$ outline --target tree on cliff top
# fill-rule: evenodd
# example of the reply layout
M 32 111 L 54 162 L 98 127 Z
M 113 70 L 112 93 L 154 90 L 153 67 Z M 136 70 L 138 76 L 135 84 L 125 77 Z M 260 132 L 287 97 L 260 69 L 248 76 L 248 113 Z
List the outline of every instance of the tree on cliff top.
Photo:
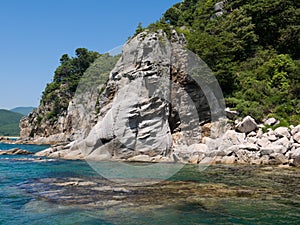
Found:
M 60 59 L 60 66 L 55 70 L 54 75 L 53 81 L 46 86 L 45 90 L 42 95 L 41 102 L 41 106 L 46 106 L 44 105 L 52 106 L 50 111 L 46 115 L 47 119 L 51 120 L 55 120 L 60 113 L 65 112 L 67 108 L 70 101 L 74 95 L 78 84 L 80 80 L 84 73 L 87 69 L 100 55 L 98 52 L 90 51 L 84 48 L 79 48 L 75 50 L 75 57 L 69 57 L 68 54 L 64 54 Z

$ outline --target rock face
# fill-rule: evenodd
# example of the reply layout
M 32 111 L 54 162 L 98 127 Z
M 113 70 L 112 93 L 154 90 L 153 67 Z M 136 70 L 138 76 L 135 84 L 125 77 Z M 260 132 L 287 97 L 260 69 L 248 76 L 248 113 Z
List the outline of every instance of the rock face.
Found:
M 175 32 L 170 43 L 165 33 L 160 31 L 155 33 L 142 33 L 128 42 L 124 47 L 122 56 L 111 73 L 105 89 L 99 100 L 100 111 L 97 122 L 87 137 L 78 143 L 74 143 L 71 149 L 85 149 L 82 153 L 84 158 L 93 160 L 118 159 L 128 159 L 142 155 L 153 157 L 165 157 L 170 155 L 173 143 L 172 134 L 178 131 L 182 132 L 183 142 L 188 139 L 188 144 L 199 143 L 199 122 L 209 120 L 211 116 L 209 104 L 203 92 L 197 83 L 190 77 L 186 68 L 188 56 L 183 47 L 184 39 Z
M 65 133 L 70 134 L 67 138 L 74 141 L 62 149 L 53 148 L 44 152 L 45 155 L 69 158 L 82 158 L 94 160 L 121 159 L 130 159 L 153 157 L 165 159 L 165 157 L 170 158 L 175 147 L 188 146 L 199 144 L 201 135 L 200 123 L 215 120 L 225 115 L 223 97 L 220 91 L 215 94 L 219 87 L 216 81 L 210 77 L 210 71 L 203 61 L 193 55 L 184 48 L 185 38 L 173 31 L 170 38 L 162 31 L 152 33 L 144 32 L 129 40 L 123 48 L 122 56 L 110 72 L 105 86 L 92 88 L 89 82 L 80 91 L 70 103 L 66 118 L 62 118 L 63 129 L 69 132 L 58 133 L 47 137 L 47 141 L 54 137 L 64 142 Z M 23 133 L 27 133 L 28 124 L 24 120 L 21 125 Z M 174 134 L 178 134 L 176 138 L 177 143 L 174 147 Z M 41 140 L 45 137 L 36 137 L 35 140 Z
M 51 114 L 55 107 L 55 102 L 49 102 L 45 103 L 41 102 L 40 106 L 27 116 L 22 119 L 20 123 L 20 139 L 23 141 L 28 141 L 29 143 L 48 144 L 52 144 L 68 142 L 86 137 L 91 129 L 95 124 L 99 93 L 101 92 L 110 72 L 113 68 L 119 57 L 106 54 L 99 57 L 85 72 L 79 84 L 78 85 L 76 93 L 71 96 L 70 93 L 65 93 L 63 84 L 55 90 L 55 93 L 59 99 L 63 99 L 65 103 L 68 107 L 56 116 L 58 118 L 51 118 Z

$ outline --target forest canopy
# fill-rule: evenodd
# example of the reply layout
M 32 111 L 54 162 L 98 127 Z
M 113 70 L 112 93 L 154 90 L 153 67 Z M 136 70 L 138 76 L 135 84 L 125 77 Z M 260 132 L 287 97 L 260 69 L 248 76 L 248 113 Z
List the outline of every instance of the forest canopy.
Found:
M 300 124 L 300 118 L 300 24 L 300 2 L 295 0 L 230 0 L 226 1 L 202 0 L 186 0 L 176 4 L 166 11 L 161 19 L 155 23 L 149 25 L 148 29 L 153 27 L 165 29 L 168 24 L 186 36 L 188 49 L 195 53 L 204 60 L 213 71 L 219 82 L 225 96 L 227 106 L 240 112 L 242 116 L 249 115 L 260 121 L 268 117 L 275 117 L 288 124 Z M 139 24 L 139 33 L 143 30 Z

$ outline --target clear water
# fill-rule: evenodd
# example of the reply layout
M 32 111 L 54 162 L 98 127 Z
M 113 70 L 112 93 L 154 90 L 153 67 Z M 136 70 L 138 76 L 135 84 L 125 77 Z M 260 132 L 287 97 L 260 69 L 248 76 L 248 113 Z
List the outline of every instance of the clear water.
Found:
M 56 181 L 60 179 L 67 181 L 74 178 L 91 181 L 103 179 L 84 161 L 50 160 L 41 160 L 33 161 L 33 156 L 0 156 L 0 224 L 6 225 L 11 224 L 57 224 L 61 225 L 68 224 L 250 224 L 300 224 L 300 170 L 296 168 L 271 168 L 252 166 L 211 166 L 200 172 L 196 165 L 187 165 L 163 185 L 158 184 L 147 187 L 136 187 L 131 190 L 131 194 L 106 192 L 103 198 L 103 202 L 110 203 L 117 197 L 124 197 L 120 204 L 97 207 L 86 207 L 82 199 L 96 199 L 99 203 L 99 197 L 87 186 L 84 193 L 76 187 L 55 186 L 51 185 L 52 180 Z M 13 145 L 0 144 L 0 150 L 18 147 L 35 152 L 45 148 L 45 146 L 23 145 L 19 146 Z M 80 195 L 84 196 L 80 201 L 71 199 Z M 66 191 L 62 194 L 53 195 L 56 190 L 59 194 L 62 188 Z M 74 194 L 66 196 L 68 191 Z M 47 194 L 52 193 L 51 197 Z

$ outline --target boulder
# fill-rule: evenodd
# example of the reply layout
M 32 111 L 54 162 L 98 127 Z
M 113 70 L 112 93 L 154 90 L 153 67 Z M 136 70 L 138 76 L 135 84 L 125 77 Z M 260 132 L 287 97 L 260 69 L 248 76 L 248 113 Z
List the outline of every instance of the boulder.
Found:
M 236 159 L 235 156 L 224 156 L 221 161 L 222 164 L 234 164 Z
M 265 147 L 271 144 L 271 143 L 268 138 L 264 137 L 263 137 L 257 141 L 257 145 L 261 147 Z
M 263 134 L 263 132 L 262 128 L 259 128 L 256 134 L 256 138 L 262 138 Z
M 254 158 L 256 159 L 252 159 L 250 162 L 251 165 L 258 165 L 262 164 L 262 159 L 260 158 Z
M 205 157 L 209 157 L 212 158 L 216 157 L 219 151 L 217 150 L 211 150 L 213 151 L 209 151 L 205 153 Z
M 247 136 L 243 133 L 239 133 L 233 130 L 228 130 L 222 137 L 216 140 L 215 139 L 216 144 L 218 147 L 218 151 L 223 151 L 227 149 L 232 146 L 237 145 L 239 145 L 245 142 L 245 137 Z
M 206 166 L 212 164 L 214 161 L 215 157 L 203 157 L 199 162 L 200 165 Z M 204 169 L 206 168 L 205 166 Z
M 49 148 L 48 148 L 44 150 L 40 151 L 34 154 L 36 155 L 33 156 L 35 156 L 42 157 L 40 156 L 50 157 L 48 156 L 57 150 L 51 147 Z
M 261 156 L 268 155 L 268 156 L 272 154 L 273 152 L 274 154 L 274 151 L 272 147 L 271 148 L 265 147 L 266 148 L 261 148 L 260 152 Z
M 241 122 L 237 124 L 236 129 L 239 131 L 243 133 L 250 133 L 252 131 L 256 130 L 258 127 L 257 123 L 255 121 L 252 117 L 248 116 L 244 118 Z
M 273 141 L 273 145 L 280 145 L 284 147 L 285 151 L 285 152 L 281 152 L 281 153 L 286 154 L 284 153 L 291 147 L 291 143 L 289 139 L 285 136 L 281 138 L 274 142 Z
M 194 144 L 192 145 L 191 145 L 187 147 L 188 151 L 194 153 L 196 152 L 201 153 L 205 153 L 209 151 L 208 146 L 205 144 Z
M 268 140 L 272 142 L 277 141 L 279 137 L 274 134 L 269 134 L 268 136 Z
M 193 164 L 197 163 L 205 157 L 205 155 L 210 153 L 210 151 L 208 151 L 208 147 L 204 144 L 193 144 L 195 145 L 187 146 L 176 146 L 176 148 L 174 148 L 173 154 L 172 156 L 175 162 L 189 163 L 193 163 Z
M 74 160 L 79 159 L 84 159 L 84 157 L 81 150 L 73 150 L 75 151 L 70 151 L 66 152 L 65 156 L 64 154 L 64 159 Z
M 257 133 L 253 131 L 249 133 L 248 132 L 247 137 L 256 137 Z
M 300 156 L 300 147 L 298 148 L 296 150 L 296 148 L 290 152 L 290 157 L 293 158 Z
M 231 108 L 226 108 L 225 110 L 226 116 L 227 118 L 232 120 L 233 119 L 239 115 L 240 114 L 236 111 L 232 110 L 229 109 Z
M 236 132 L 233 130 L 229 130 L 223 135 L 222 140 L 222 142 L 218 144 L 223 145 L 227 145 L 225 144 L 233 145 L 237 145 L 241 144 L 245 142 L 245 137 L 247 136 L 243 133 L 240 133 Z
M 297 133 L 300 133 L 300 125 L 299 125 L 295 127 L 291 130 L 291 134 L 294 135 Z
M 209 137 L 205 137 L 202 139 L 202 143 L 206 145 L 207 146 L 209 150 L 215 150 L 219 147 L 220 143 L 219 144 L 219 139 L 213 139 Z
M 229 129 L 230 131 L 232 127 L 231 126 L 228 122 L 228 120 L 223 118 L 218 119 L 220 120 L 208 124 L 212 124 L 210 126 L 210 137 L 214 139 L 221 138 Z
M 237 163 L 242 164 L 248 164 L 254 159 L 258 158 L 258 157 L 256 153 L 245 150 L 238 150 L 240 151 L 236 152 L 237 158 Z
M 195 164 L 199 163 L 200 159 L 200 156 L 196 154 L 197 155 L 193 155 L 189 158 L 188 163 Z
M 300 132 L 296 133 L 293 135 L 293 139 L 300 144 Z
M 271 155 L 273 153 L 278 153 L 285 154 L 287 150 L 286 146 L 280 145 L 271 144 L 261 148 L 260 151 L 261 155 Z
M 277 119 L 273 118 L 269 118 L 263 123 L 266 125 L 271 126 L 275 125 L 278 121 Z
M 226 154 L 228 156 L 229 156 L 236 153 L 236 152 L 240 150 L 238 145 L 234 145 L 229 147 L 228 148 L 223 150 Z
M 300 156 L 298 156 L 294 158 L 292 162 L 294 162 L 292 164 L 297 167 L 300 167 Z
M 296 148 L 294 149 L 300 148 L 300 143 L 292 143 L 292 148 Z
M 247 143 L 256 144 L 257 143 L 259 139 L 258 139 L 255 137 L 248 137 L 246 140 Z
M 285 137 L 290 138 L 291 136 L 290 131 L 289 133 L 289 128 L 285 127 L 278 127 L 278 128 L 274 130 L 275 135 L 278 137 Z
M 280 153 L 274 153 L 270 155 L 270 159 L 272 160 L 273 158 L 274 162 L 272 163 L 279 164 L 287 164 L 289 161 L 288 157 L 287 157 Z
M 224 157 L 220 156 L 216 156 L 215 158 L 214 156 L 214 159 L 212 163 L 213 164 L 221 164 L 222 162 L 222 158 Z

